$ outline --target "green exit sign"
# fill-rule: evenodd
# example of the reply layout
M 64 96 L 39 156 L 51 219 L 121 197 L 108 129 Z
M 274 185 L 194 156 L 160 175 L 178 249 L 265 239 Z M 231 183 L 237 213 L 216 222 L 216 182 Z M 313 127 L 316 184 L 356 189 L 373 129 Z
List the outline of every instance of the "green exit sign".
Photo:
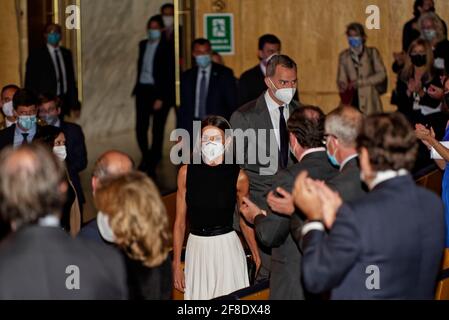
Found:
M 230 55 L 234 54 L 234 27 L 233 14 L 222 13 L 224 14 L 204 14 L 204 35 L 211 43 L 213 50 L 220 53 L 224 55 Z

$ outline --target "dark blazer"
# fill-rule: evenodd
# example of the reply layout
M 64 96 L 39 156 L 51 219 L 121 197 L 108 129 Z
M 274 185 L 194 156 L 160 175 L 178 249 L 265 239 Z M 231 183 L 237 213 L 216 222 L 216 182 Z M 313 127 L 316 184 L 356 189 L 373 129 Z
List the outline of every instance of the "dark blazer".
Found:
M 82 129 L 79 125 L 72 123 L 61 121 L 61 125 L 60 127 L 64 134 L 66 139 L 67 157 L 66 161 L 67 165 L 67 168 L 69 172 L 70 178 L 76 190 L 79 199 L 81 203 L 85 203 L 85 198 L 82 190 L 81 183 L 79 175 L 80 172 L 86 169 L 87 165 L 87 151 L 85 143 L 85 138 Z
M 129 296 L 131 300 L 170 300 L 172 292 L 172 279 L 171 260 L 169 256 L 161 265 L 150 268 L 143 265 L 141 261 L 132 260 L 125 254 L 125 258 L 128 276 L 128 280 Z
M 380 184 L 360 200 L 345 204 L 339 210 L 335 222 L 328 236 L 323 231 L 310 231 L 303 239 L 303 278 L 305 287 L 312 292 L 317 293 L 331 290 L 331 299 L 433 299 L 444 248 L 445 235 L 444 211 L 441 199 L 433 193 L 416 185 L 410 175 L 390 179 Z M 366 284 L 374 283 L 369 277 L 374 274 L 370 266 L 376 266 L 378 270 L 380 290 L 368 290 Z
M 14 141 L 14 137 L 16 124 L 13 124 L 13 125 L 0 131 L 0 150 L 1 150 L 10 145 L 13 145 Z
M 304 294 L 301 281 L 301 272 L 300 268 L 301 260 L 301 253 L 290 233 L 290 218 L 274 213 L 269 210 L 267 216 L 260 215 L 256 217 L 254 224 L 257 237 L 264 245 L 273 248 L 272 253 L 270 289 L 270 299 L 277 300 L 295 300 L 304 299 Z M 299 163 L 279 172 L 274 178 L 273 189 L 280 187 L 284 188 L 287 192 L 292 192 L 296 177 L 303 171 L 307 171 L 312 179 L 328 180 L 336 175 L 338 171 L 331 165 L 324 150 L 306 155 Z
M 256 99 L 268 89 L 265 83 L 265 76 L 261 70 L 260 63 L 254 67 L 244 72 L 241 76 L 238 82 L 238 106 L 242 106 L 247 103 Z M 297 90 L 295 93 L 294 100 L 299 101 Z
M 260 153 L 265 154 L 269 154 L 270 148 L 270 144 L 274 143 L 277 152 L 278 147 L 276 139 L 273 137 L 274 141 L 272 141 L 268 130 L 267 135 L 266 143 L 259 143 L 259 140 L 254 140 L 252 136 L 245 140 L 243 160 L 243 163 L 238 163 L 245 171 L 249 178 L 251 198 L 255 201 L 258 206 L 262 208 L 267 209 L 265 198 L 266 192 L 273 186 L 273 177 L 279 170 L 278 152 L 270 155 L 269 163 L 263 163 L 260 158 L 253 164 L 248 156 L 250 148 L 256 146 L 260 149 L 265 149 Z M 274 130 L 273 126 L 268 108 L 266 103 L 264 93 L 259 98 L 243 106 L 233 113 L 230 121 L 233 129 L 240 129 L 244 132 L 249 129 L 257 130 L 261 129 L 270 130 Z M 290 113 L 301 106 L 299 102 L 292 101 L 289 107 Z M 295 164 L 296 160 L 290 153 L 289 166 Z M 270 163 L 278 163 L 277 167 L 271 167 Z M 261 170 L 266 171 L 266 175 L 261 175 Z M 238 160 L 239 154 L 236 154 Z
M 360 176 L 359 157 L 352 159 L 346 163 L 342 170 L 333 178 L 327 181 L 327 185 L 331 188 L 338 192 L 344 201 L 350 201 L 358 199 L 362 197 L 366 194 L 367 189 L 363 182 L 361 181 Z
M 241 76 L 238 82 L 238 105 L 242 106 L 245 104 L 258 98 L 261 94 L 265 92 L 267 88 L 264 80 L 265 76 L 261 70 L 260 63 L 254 67 L 244 72 Z
M 127 299 L 128 291 L 126 283 L 126 270 L 122 256 L 114 249 L 99 245 L 94 242 L 86 241 L 79 239 L 73 239 L 60 228 L 51 228 L 35 226 L 28 226 L 10 236 L 0 248 L 0 299 L 12 300 L 21 299 L 67 300 Z M 79 267 L 80 285 L 80 290 L 67 290 L 66 281 L 75 272 L 66 271 L 68 266 L 75 266 Z
M 176 97 L 175 92 L 175 61 L 173 41 L 168 40 L 164 37 L 162 37 L 156 50 L 153 65 L 153 77 L 155 81 L 155 94 L 157 95 L 157 99 L 164 101 L 166 105 L 171 106 L 175 104 Z M 137 94 L 137 89 L 143 67 L 144 58 L 148 40 L 142 40 L 139 44 L 139 55 L 137 63 L 137 74 L 136 83 L 133 91 L 133 95 Z
M 237 95 L 236 80 L 232 70 L 224 66 L 218 64 L 212 63 L 212 67 L 210 76 L 206 106 L 208 115 L 215 115 L 222 116 L 229 120 L 230 117 L 237 107 Z M 191 134 L 193 130 L 193 126 L 196 97 L 196 88 L 198 73 L 198 66 L 184 72 L 181 77 L 181 105 L 178 111 L 178 123 L 177 127 L 185 129 Z
M 57 84 L 56 71 L 49 51 L 47 46 L 37 49 L 31 53 L 27 61 L 26 66 L 25 87 L 34 91 L 38 94 L 41 93 L 51 93 L 56 95 L 57 91 Z M 63 61 L 65 66 L 67 83 L 67 100 L 70 105 L 68 109 L 73 106 L 78 102 L 78 94 L 75 77 L 73 59 L 70 50 L 60 46 L 61 53 L 63 57 Z

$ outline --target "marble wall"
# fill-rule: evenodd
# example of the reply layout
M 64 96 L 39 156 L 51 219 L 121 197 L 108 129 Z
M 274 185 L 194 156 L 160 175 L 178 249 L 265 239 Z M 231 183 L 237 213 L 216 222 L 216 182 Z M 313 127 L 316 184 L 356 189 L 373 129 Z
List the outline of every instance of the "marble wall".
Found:
M 82 48 L 83 88 L 83 109 L 80 122 L 88 139 L 100 138 L 122 133 L 133 129 L 135 124 L 134 100 L 131 95 L 136 76 L 136 71 L 139 41 L 146 36 L 146 22 L 151 15 L 159 13 L 160 6 L 167 1 L 161 0 L 81 0 Z

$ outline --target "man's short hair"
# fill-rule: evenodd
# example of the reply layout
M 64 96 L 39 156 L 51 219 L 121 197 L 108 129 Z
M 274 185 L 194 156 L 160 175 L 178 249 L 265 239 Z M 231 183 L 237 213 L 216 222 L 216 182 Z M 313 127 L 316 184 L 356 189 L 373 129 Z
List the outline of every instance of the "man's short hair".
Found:
M 269 77 L 273 77 L 275 74 L 277 66 L 281 66 L 285 68 L 298 70 L 297 69 L 297 65 L 294 61 L 294 60 L 289 57 L 285 55 L 274 55 L 268 62 L 266 74 Z
M 37 107 L 38 101 L 37 97 L 36 96 L 33 91 L 26 89 L 19 89 L 15 94 L 13 98 L 13 107 L 16 111 L 19 106 L 24 106 L 28 107 L 34 105 Z
M 355 22 L 351 23 L 346 27 L 346 35 L 349 36 L 349 33 L 351 30 L 354 31 L 361 37 L 365 40 L 367 36 L 364 28 L 362 24 Z
M 265 34 L 259 38 L 258 45 L 259 50 L 263 50 L 265 46 L 265 44 L 269 43 L 270 44 L 276 44 L 281 45 L 281 43 L 280 39 L 276 36 L 272 34 Z
M 39 95 L 38 100 L 39 105 L 50 102 L 55 102 L 55 104 L 57 108 L 61 108 L 61 99 L 56 95 L 52 93 L 43 93 Z
M 174 4 L 172 3 L 166 3 L 162 5 L 160 9 L 161 13 L 162 14 L 164 10 L 169 9 L 173 9 L 174 11 Z
M 343 106 L 337 108 L 327 115 L 325 122 L 325 128 L 326 134 L 330 134 L 333 135 L 340 140 L 343 145 L 347 147 L 355 147 L 357 138 L 360 132 L 363 119 L 362 113 L 358 110 L 352 107 L 348 106 Z
M 158 23 L 160 28 L 162 28 L 164 27 L 164 23 L 161 15 L 153 15 L 155 16 L 150 17 L 147 23 L 147 27 L 149 28 L 152 22 L 154 22 Z
M 48 34 L 52 28 L 56 28 L 59 33 L 62 33 L 62 29 L 61 25 L 54 23 L 49 23 L 45 25 L 44 30 L 44 34 Z
M 129 160 L 132 168 L 134 170 L 135 164 L 131 157 L 127 154 L 120 151 L 112 150 L 105 153 L 99 157 L 95 163 L 93 171 L 91 176 L 98 178 L 100 182 L 105 181 L 103 180 L 108 179 L 117 175 L 117 172 L 113 172 L 110 168 L 114 166 L 109 160 L 109 156 L 113 153 L 120 155 Z M 122 174 L 120 171 L 119 175 Z
M 396 170 L 404 169 L 411 170 L 415 164 L 418 147 L 417 139 L 414 131 L 405 116 L 399 113 L 394 113 L 390 114 L 380 114 L 368 116 L 364 121 L 362 127 L 361 132 L 357 140 L 357 149 L 366 148 L 368 152 L 371 165 L 375 171 Z
M 62 162 L 58 160 L 46 146 L 34 143 L 29 145 L 22 146 L 15 150 L 11 147 L 4 149 L 0 154 L 0 214 L 3 220 L 7 222 L 13 222 L 19 227 L 23 225 L 30 224 L 38 222 L 38 219 L 50 214 L 60 214 L 65 200 L 65 195 L 60 188 L 65 178 L 65 171 Z
M 199 38 L 195 39 L 192 43 L 192 48 L 191 48 L 193 52 L 195 46 L 198 45 L 207 45 L 211 48 L 212 48 L 211 44 L 209 40 L 204 38 Z
M 323 147 L 324 135 L 324 129 L 325 115 L 319 107 L 313 106 L 302 106 L 294 111 L 290 116 L 287 124 L 289 132 L 295 135 L 298 143 L 304 148 L 312 148 Z
M 11 90 L 12 89 L 18 91 L 20 89 L 19 86 L 18 86 L 14 84 L 11 84 L 4 86 L 1 91 L 1 96 L 3 96 L 3 95 L 7 90 Z

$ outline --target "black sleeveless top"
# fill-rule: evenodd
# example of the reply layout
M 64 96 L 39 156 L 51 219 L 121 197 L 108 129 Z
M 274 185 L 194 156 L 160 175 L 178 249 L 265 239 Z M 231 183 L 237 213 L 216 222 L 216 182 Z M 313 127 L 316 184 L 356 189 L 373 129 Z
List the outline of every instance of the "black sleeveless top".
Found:
M 237 182 L 240 171 L 239 165 L 231 165 L 223 164 L 216 166 L 210 166 L 204 163 L 196 165 L 189 165 L 187 169 L 186 188 L 186 195 L 187 213 L 190 224 L 190 228 L 196 230 L 205 228 L 208 229 L 219 227 L 227 227 L 232 228 L 235 208 L 237 197 Z

